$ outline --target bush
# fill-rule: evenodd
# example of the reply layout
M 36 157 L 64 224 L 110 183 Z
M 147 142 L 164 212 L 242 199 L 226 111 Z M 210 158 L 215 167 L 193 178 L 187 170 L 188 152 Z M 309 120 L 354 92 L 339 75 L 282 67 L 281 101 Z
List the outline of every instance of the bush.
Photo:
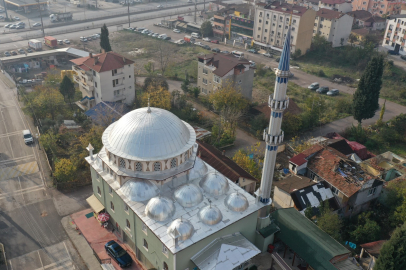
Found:
M 323 70 L 319 70 L 317 74 L 319 77 L 325 77 L 326 76 Z

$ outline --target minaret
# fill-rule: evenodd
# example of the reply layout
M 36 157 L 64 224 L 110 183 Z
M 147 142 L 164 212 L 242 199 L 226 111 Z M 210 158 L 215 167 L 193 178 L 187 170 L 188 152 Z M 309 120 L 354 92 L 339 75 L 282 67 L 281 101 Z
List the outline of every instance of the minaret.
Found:
M 290 74 L 289 70 L 291 31 L 291 27 L 292 15 L 290 18 L 288 31 L 286 37 L 278 68 L 275 72 L 276 76 L 275 86 L 273 96 L 269 96 L 268 104 L 271 109 L 271 113 L 269 127 L 268 131 L 264 130 L 263 137 L 266 143 L 264 163 L 260 188 L 258 193 L 259 201 L 265 204 L 269 204 L 272 200 L 270 198 L 278 146 L 283 142 L 284 137 L 284 133 L 281 129 L 283 111 L 288 107 L 289 99 L 286 95 L 288 79 Z M 261 211 L 259 216 L 263 218 L 267 216 L 266 211 Z

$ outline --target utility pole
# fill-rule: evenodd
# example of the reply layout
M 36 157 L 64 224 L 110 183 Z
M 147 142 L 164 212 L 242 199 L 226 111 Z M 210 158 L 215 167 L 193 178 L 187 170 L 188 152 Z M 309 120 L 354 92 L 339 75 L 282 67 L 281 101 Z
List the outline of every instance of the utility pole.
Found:
M 130 28 L 130 0 L 127 0 L 128 10 L 128 25 Z
M 41 21 L 41 26 L 43 34 L 43 37 L 45 37 L 44 27 L 42 18 L 41 5 L 39 4 L 39 0 L 37 0 L 39 8 Z
M 197 5 L 197 0 L 195 0 L 195 8 L 194 21 L 195 25 L 196 23 L 196 19 Z
M 205 0 L 204 1 L 204 7 L 203 11 L 205 11 Z
M 6 18 L 8 18 L 7 8 L 6 5 L 5 0 L 3 0 L 3 4 L 5 11 Z

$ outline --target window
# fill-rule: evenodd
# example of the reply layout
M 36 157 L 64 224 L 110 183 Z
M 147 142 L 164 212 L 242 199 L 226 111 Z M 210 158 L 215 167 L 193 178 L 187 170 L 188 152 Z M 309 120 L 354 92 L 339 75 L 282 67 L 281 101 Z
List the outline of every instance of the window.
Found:
M 115 70 L 112 70 L 112 76 L 116 75 L 117 73 L 117 69 L 113 69 Z
M 259 23 L 263 22 L 261 21 L 263 20 L 259 19 Z
M 101 195 L 101 191 L 100 187 L 97 187 L 97 192 L 100 197 Z
M 109 185 L 109 194 L 112 195 L 112 189 Z
M 293 18 L 293 24 L 297 23 L 296 22 L 295 18 L 294 20 Z
M 147 227 L 145 223 L 143 223 L 142 226 L 142 230 L 146 235 L 147 233 Z
M 127 213 L 129 210 L 129 209 L 128 205 L 124 203 L 124 209 Z
M 281 28 L 281 25 L 277 26 L 280 28 Z
M 368 196 L 374 195 L 376 192 L 376 187 L 369 189 L 368 194 Z
M 96 76 L 96 73 L 93 69 L 93 76 Z
M 276 19 L 276 15 L 274 15 L 273 18 Z
M 295 27 L 292 27 L 291 30 L 294 31 L 295 31 Z
M 265 29 L 265 32 L 268 32 L 268 29 Z
M 266 37 L 264 37 L 264 41 L 266 41 Z
M 314 23 L 314 26 L 317 26 L 317 23 Z
M 269 21 L 266 21 L 266 25 L 270 24 L 269 23 Z
M 114 206 L 113 202 L 110 202 L 110 207 L 113 212 L 114 210 Z
M 219 76 L 214 76 L 213 80 L 215 81 L 213 82 L 220 83 L 221 80 Z
M 136 171 L 142 171 L 142 163 L 141 162 L 137 162 L 135 168 L 136 166 Z
M 114 96 L 119 96 L 120 94 L 120 90 L 114 90 Z
M 175 168 L 177 165 L 177 159 L 175 158 L 174 157 L 171 161 L 171 168 Z
M 288 29 L 288 26 L 285 26 L 285 29 Z
M 154 171 L 161 171 L 161 163 L 159 162 L 155 162 L 154 165 Z
M 113 82 L 113 86 L 114 88 L 117 84 L 118 86 L 118 79 L 116 79 L 111 82 Z
M 144 238 L 143 241 L 143 246 L 147 251 L 148 249 L 148 244 L 146 240 Z
M 97 82 L 94 82 L 94 85 L 97 89 Z
M 261 29 L 261 27 L 258 27 L 259 32 Z
M 208 74 L 208 70 L 204 68 L 203 69 L 203 74 L 207 74 L 206 75 Z
M 203 78 L 202 80 L 203 84 L 206 84 L 207 86 L 207 79 Z
M 273 26 L 275 26 L 275 23 L 273 23 Z
M 332 186 L 331 189 L 334 194 L 337 195 L 339 194 L 339 190 Z
M 162 247 L 162 251 L 164 254 L 168 254 L 168 250 L 166 246 L 164 244 Z
M 262 12 L 260 12 L 259 17 L 262 17 Z
M 163 270 L 168 270 L 168 266 L 165 261 L 163 264 Z
M 260 37 L 260 35 L 257 35 L 258 40 Z
M 125 168 L 126 167 L 126 163 L 124 159 L 120 158 L 119 163 L 119 165 L 121 168 Z
M 131 229 L 131 225 L 128 219 L 126 219 L 126 228 Z
M 131 75 L 129 75 L 129 78 L 131 78 Z

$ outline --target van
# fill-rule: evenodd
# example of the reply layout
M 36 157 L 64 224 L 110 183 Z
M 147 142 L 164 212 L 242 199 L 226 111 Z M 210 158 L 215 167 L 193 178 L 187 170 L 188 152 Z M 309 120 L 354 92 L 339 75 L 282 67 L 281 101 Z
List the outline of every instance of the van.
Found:
M 34 142 L 30 130 L 23 130 L 23 138 L 26 145 L 31 144 Z
M 192 34 L 191 32 L 191 37 L 199 39 L 201 38 L 199 33 L 193 32 Z
M 232 53 L 234 56 L 239 58 L 244 57 L 244 53 L 239 51 L 232 51 Z

